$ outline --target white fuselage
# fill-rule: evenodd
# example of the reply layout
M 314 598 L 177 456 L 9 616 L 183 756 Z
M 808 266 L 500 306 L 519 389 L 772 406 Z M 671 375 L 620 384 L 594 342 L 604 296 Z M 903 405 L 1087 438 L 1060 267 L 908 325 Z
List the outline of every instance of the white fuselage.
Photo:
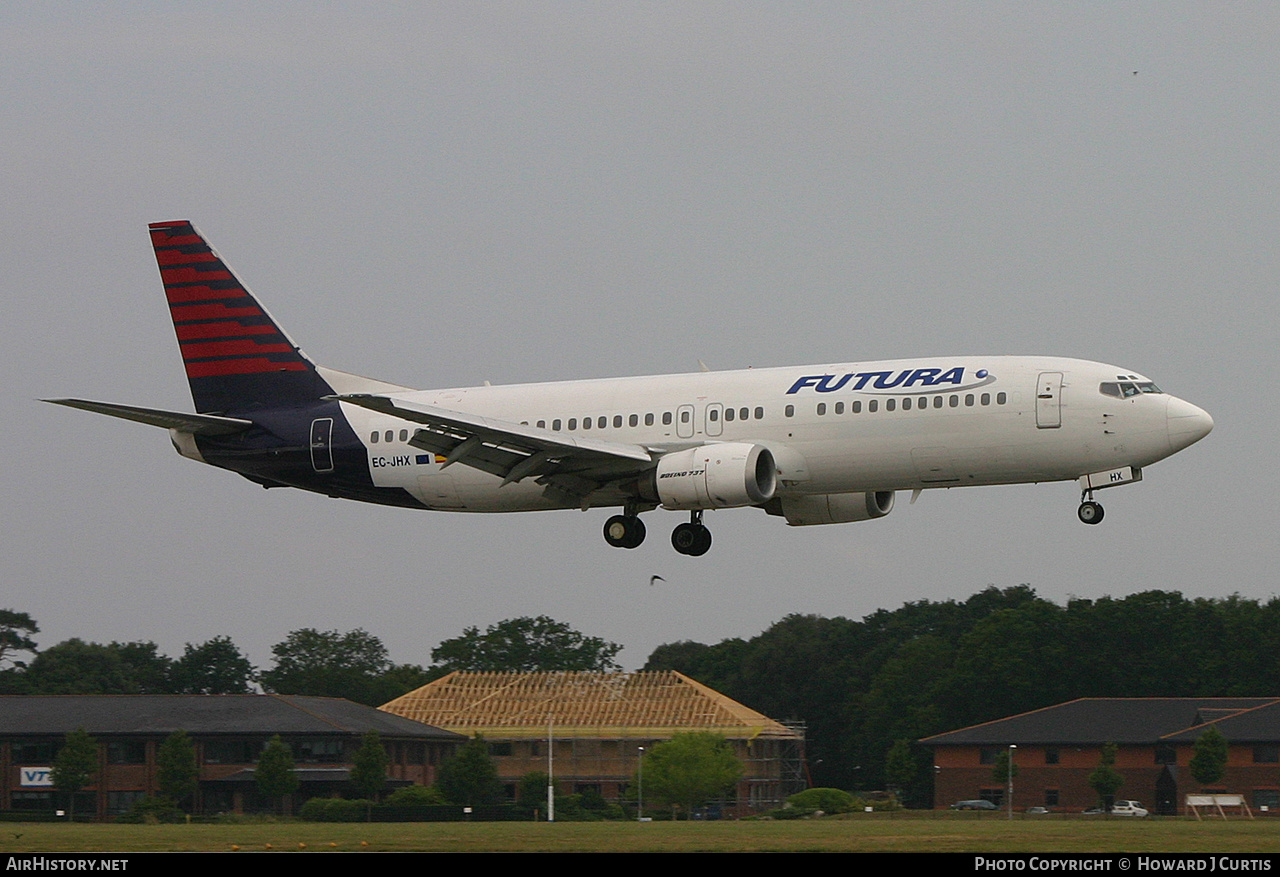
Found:
M 516 423 L 577 437 L 645 447 L 660 453 L 709 443 L 742 442 L 767 447 L 778 464 L 778 497 L 1068 480 L 1124 466 L 1140 470 L 1207 435 L 1213 421 L 1199 408 L 1154 389 L 1121 398 L 1100 392 L 1100 384 L 1122 380 L 1154 386 L 1129 370 L 1096 362 L 1048 357 L 945 357 L 391 393 L 392 398 Z M 512 483 L 468 466 L 442 467 L 442 459 L 409 446 L 414 429 L 403 420 L 344 402 L 342 410 L 368 451 L 370 474 L 376 486 L 402 488 L 431 508 L 497 512 L 564 507 L 530 479 Z M 622 499 L 604 489 L 583 505 L 618 505 Z

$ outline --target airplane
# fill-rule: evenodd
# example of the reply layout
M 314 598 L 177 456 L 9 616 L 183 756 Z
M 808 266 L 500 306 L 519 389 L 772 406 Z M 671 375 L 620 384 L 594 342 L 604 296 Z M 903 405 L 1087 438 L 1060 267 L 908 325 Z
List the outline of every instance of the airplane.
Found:
M 704 511 L 753 506 L 796 527 L 880 519 L 893 511 L 896 492 L 958 487 L 1077 480 L 1081 491 L 1078 520 L 1095 525 L 1104 517 L 1094 491 L 1141 481 L 1144 469 L 1205 437 L 1214 426 L 1210 415 L 1129 369 L 1076 359 L 1036 356 L 936 357 L 510 385 L 418 390 L 318 366 L 299 348 L 188 220 L 152 223 L 150 233 L 196 411 L 188 413 L 69 398 L 42 400 L 168 429 L 178 454 L 235 472 L 266 488 L 290 486 L 335 497 L 417 509 L 469 512 L 618 508 L 603 527 L 610 546 L 634 550 L 646 537 L 640 514 L 660 508 L 690 514 L 672 531 L 671 544 L 681 555 L 702 556 L 712 545 Z

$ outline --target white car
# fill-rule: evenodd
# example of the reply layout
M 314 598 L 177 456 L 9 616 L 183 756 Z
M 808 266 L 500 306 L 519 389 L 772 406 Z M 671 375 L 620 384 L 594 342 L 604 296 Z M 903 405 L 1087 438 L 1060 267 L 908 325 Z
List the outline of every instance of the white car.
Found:
M 1149 815 L 1149 811 L 1142 807 L 1138 801 L 1130 800 L 1115 800 L 1110 811 L 1110 815 L 1119 816 L 1145 817 Z M 1104 812 L 1101 808 L 1095 808 L 1085 811 L 1085 815 L 1093 815 L 1100 814 Z

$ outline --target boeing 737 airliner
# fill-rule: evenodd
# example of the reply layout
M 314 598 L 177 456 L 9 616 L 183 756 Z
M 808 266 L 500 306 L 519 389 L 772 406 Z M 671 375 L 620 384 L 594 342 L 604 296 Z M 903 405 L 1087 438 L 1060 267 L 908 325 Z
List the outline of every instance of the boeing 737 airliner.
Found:
M 896 491 L 1078 479 L 1082 493 L 1078 517 L 1090 525 L 1103 519 L 1094 491 L 1141 480 L 1144 468 L 1204 438 L 1214 425 L 1206 411 L 1170 395 L 1131 369 L 1073 359 L 1021 356 L 945 357 L 421 391 L 316 366 L 295 344 L 189 221 L 152 223 L 150 232 L 197 414 L 70 399 L 46 401 L 167 428 L 180 455 L 239 473 L 264 487 L 293 487 L 337 497 L 420 509 L 495 512 L 617 507 L 603 528 L 609 545 L 635 549 L 646 536 L 640 514 L 660 507 L 690 514 L 671 534 L 679 553 L 700 556 L 712 543 L 702 515 L 708 510 L 753 506 L 796 526 L 880 519 L 892 511 Z

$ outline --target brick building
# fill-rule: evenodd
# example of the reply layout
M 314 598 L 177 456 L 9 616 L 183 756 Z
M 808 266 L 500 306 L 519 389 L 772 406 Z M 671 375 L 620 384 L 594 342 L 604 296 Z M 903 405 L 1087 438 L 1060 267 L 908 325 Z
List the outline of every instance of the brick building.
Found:
M 465 741 L 464 737 L 342 699 L 275 695 L 110 695 L 102 696 L 0 696 L 0 811 L 46 812 L 66 805 L 66 795 L 53 789 L 47 773 L 67 733 L 83 728 L 99 743 L 98 780 L 77 797 L 75 812 L 107 817 L 128 812 L 136 801 L 158 791 L 156 755 L 159 747 L 172 732 L 184 730 L 195 743 L 200 785 L 192 808 L 198 813 L 265 809 L 271 803 L 258 798 L 253 773 L 259 753 L 276 734 L 291 747 L 301 787 L 289 803 L 295 808 L 308 798 L 348 791 L 351 760 L 367 732 L 376 730 L 388 752 L 390 785 L 432 784 L 439 763 Z
M 773 720 L 677 672 L 600 673 L 586 672 L 500 673 L 456 672 L 381 706 L 383 710 L 463 734 L 484 736 L 509 797 L 513 797 L 516 784 L 526 773 L 548 772 L 548 745 L 551 740 L 551 771 L 562 794 L 593 790 L 612 802 L 625 798 L 642 751 L 683 731 L 711 731 L 726 738 L 743 764 L 745 772 L 732 797 L 719 805 L 725 814 L 743 814 L 779 807 L 786 797 L 803 789 L 803 732 Z
M 1016 811 L 1040 805 L 1055 810 L 1077 812 L 1098 804 L 1097 796 L 1088 783 L 1089 774 L 1098 767 L 1103 745 L 1117 744 L 1116 769 L 1125 780 L 1116 797 L 1138 800 L 1153 813 L 1168 814 L 1182 813 L 1187 794 L 1216 793 L 1240 794 L 1255 812 L 1280 812 L 1280 698 L 1085 698 L 926 738 L 919 743 L 934 749 L 936 807 L 944 808 L 954 801 L 981 798 L 1005 807 L 1006 786 L 992 775 L 996 759 L 1012 745 L 1017 772 L 1014 782 L 1013 806 Z M 1196 739 L 1210 726 L 1217 728 L 1229 743 L 1227 768 L 1223 780 L 1212 787 L 1201 787 L 1188 769 Z

